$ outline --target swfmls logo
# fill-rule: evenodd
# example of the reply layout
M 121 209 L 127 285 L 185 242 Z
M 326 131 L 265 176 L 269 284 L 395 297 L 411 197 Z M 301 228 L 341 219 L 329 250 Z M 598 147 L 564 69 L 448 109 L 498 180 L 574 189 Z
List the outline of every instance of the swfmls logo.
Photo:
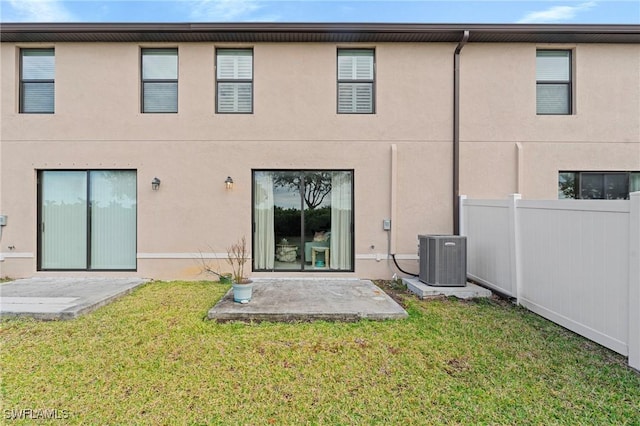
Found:
M 48 409 L 6 409 L 3 411 L 4 415 L 4 419 L 11 420 L 62 420 L 70 418 L 70 413 L 68 410 Z

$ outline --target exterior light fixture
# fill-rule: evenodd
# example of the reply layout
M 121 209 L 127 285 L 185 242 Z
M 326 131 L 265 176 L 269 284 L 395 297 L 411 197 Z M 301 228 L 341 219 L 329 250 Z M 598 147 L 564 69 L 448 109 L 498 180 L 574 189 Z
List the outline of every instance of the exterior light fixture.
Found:
M 161 181 L 159 178 L 155 177 L 154 177 L 151 183 L 152 189 L 152 190 L 157 191 L 159 188 Z
M 229 175 L 224 182 L 225 183 L 226 189 L 232 189 L 234 184 L 233 180 Z

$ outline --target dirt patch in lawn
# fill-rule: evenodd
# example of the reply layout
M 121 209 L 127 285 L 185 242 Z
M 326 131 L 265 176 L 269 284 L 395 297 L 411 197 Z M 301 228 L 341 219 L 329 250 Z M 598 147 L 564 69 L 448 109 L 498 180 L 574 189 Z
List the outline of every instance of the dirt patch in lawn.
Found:
M 416 299 L 418 297 L 408 290 L 406 285 L 400 280 L 372 280 L 374 283 L 394 300 L 404 308 L 407 308 L 407 299 L 412 298 Z M 493 293 L 489 300 L 494 303 L 505 307 L 513 305 L 511 301 L 494 293 Z M 442 295 L 440 296 L 434 296 L 425 298 L 424 300 L 438 300 L 447 299 L 447 296 Z M 476 303 L 477 299 L 459 299 L 459 303 Z
M 412 297 L 416 297 L 408 290 L 406 285 L 400 280 L 373 280 L 373 283 L 381 289 L 387 294 L 395 301 L 399 304 L 404 308 L 406 308 L 406 299 Z

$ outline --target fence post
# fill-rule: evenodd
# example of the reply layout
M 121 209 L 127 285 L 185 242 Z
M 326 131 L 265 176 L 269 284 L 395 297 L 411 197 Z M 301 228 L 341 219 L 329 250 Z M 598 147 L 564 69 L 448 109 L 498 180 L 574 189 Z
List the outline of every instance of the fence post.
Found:
M 465 217 L 466 215 L 465 208 L 465 202 L 468 196 L 464 195 L 460 195 L 459 198 L 459 235 L 462 236 L 466 235 Z
M 630 194 L 630 209 L 629 222 L 630 230 L 629 265 L 629 271 L 628 310 L 629 318 L 628 329 L 629 333 L 628 340 L 628 362 L 629 366 L 640 371 L 640 192 L 635 192 Z
M 520 301 L 521 289 L 520 262 L 520 256 L 519 249 L 520 245 L 519 236 L 520 234 L 518 224 L 517 203 L 521 198 L 521 194 L 516 193 L 509 196 L 509 254 L 510 276 L 511 282 L 514 283 L 516 303 L 519 305 Z

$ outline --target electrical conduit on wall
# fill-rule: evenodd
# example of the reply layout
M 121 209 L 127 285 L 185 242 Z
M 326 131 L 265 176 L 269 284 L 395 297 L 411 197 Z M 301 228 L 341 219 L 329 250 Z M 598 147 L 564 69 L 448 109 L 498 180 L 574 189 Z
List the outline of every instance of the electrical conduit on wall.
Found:
M 391 144 L 391 173 L 390 204 L 390 215 L 391 225 L 389 233 L 388 254 L 394 256 L 396 252 L 396 241 L 397 195 L 397 144 Z
M 397 145 L 395 144 L 391 144 L 391 180 L 390 215 L 391 224 L 390 229 L 388 232 L 388 257 L 391 257 L 396 268 L 403 273 L 412 276 L 419 276 L 404 270 L 398 265 L 396 258 L 397 234 L 396 230 L 397 228 L 397 197 L 398 179 L 397 172 L 398 174 Z

